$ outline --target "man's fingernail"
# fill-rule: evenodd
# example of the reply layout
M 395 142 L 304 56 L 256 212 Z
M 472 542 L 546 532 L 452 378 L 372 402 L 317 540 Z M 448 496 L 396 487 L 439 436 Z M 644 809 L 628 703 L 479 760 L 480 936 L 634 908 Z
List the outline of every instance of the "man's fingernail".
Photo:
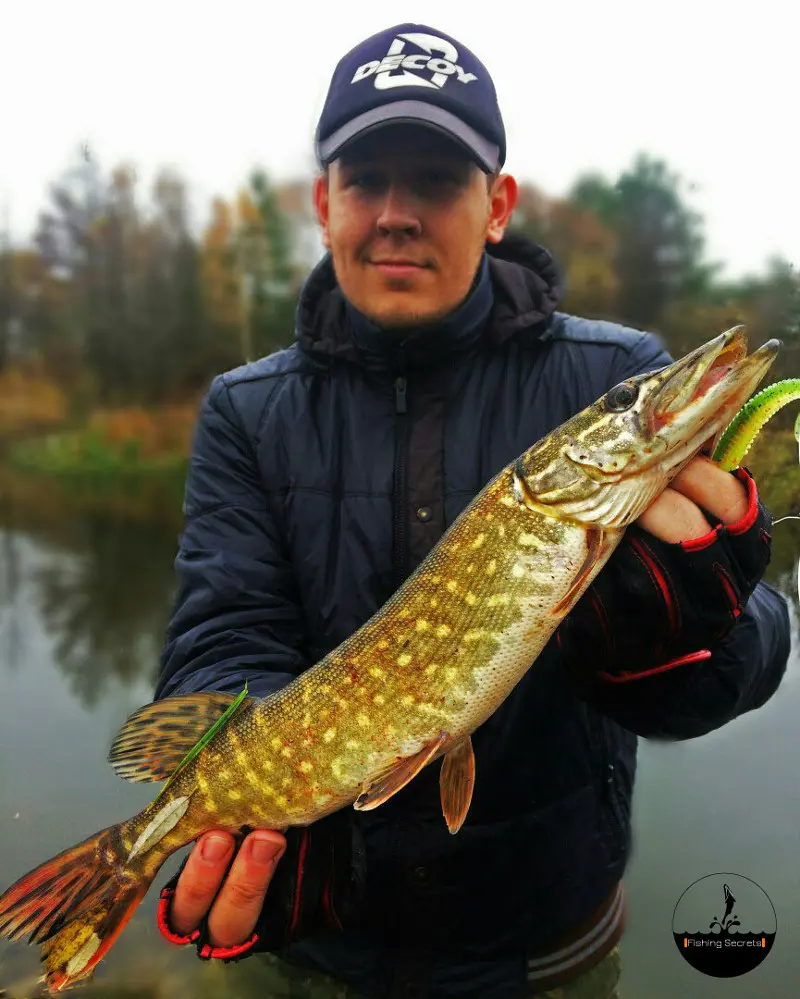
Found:
M 266 839 L 255 838 L 251 843 L 251 856 L 257 863 L 264 864 L 268 863 L 273 860 L 277 860 L 282 851 L 281 845 Z
M 201 856 L 205 861 L 214 862 L 222 860 L 228 853 L 230 849 L 230 844 L 225 838 L 217 836 L 213 836 L 204 839 L 201 849 Z

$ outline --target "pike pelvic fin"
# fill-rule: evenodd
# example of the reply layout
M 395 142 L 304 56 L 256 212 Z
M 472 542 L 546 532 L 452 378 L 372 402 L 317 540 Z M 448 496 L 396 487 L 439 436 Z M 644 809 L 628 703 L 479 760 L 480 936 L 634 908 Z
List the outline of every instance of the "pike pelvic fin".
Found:
M 437 739 L 412 756 L 400 758 L 392 764 L 369 786 L 363 790 L 356 800 L 353 807 L 361 812 L 371 810 L 382 804 L 403 788 L 407 784 L 434 758 L 448 739 L 447 733 L 442 733 Z
M 135 782 L 160 781 L 172 777 L 192 759 L 230 719 L 246 697 L 247 685 L 240 694 L 209 692 L 169 697 L 138 709 L 127 719 L 112 745 L 108 759 L 116 773 L 122 778 Z
M 459 831 L 466 817 L 471 803 L 475 779 L 475 760 L 471 737 L 470 735 L 444 756 L 440 772 L 440 791 L 443 813 L 450 833 L 455 834 Z

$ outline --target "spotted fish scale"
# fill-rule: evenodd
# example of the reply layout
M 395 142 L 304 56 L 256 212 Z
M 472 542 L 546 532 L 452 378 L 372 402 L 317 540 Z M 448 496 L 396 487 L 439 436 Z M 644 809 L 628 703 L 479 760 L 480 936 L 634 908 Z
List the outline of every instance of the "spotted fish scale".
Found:
M 576 569 L 587 559 L 587 530 L 531 512 L 513 497 L 513 471 L 505 470 L 481 494 L 404 585 L 364 627 L 290 685 L 269 698 L 251 703 L 237 715 L 206 753 L 203 772 L 191 767 L 172 786 L 173 795 L 193 795 L 188 820 L 211 814 L 217 824 L 237 827 L 253 821 L 275 828 L 305 824 L 355 800 L 370 777 L 400 758 L 411 757 L 446 732 L 447 738 L 438 755 L 468 735 L 494 711 L 544 646 L 564 614 L 547 616 L 570 590 Z M 254 803 L 253 791 L 263 799 Z

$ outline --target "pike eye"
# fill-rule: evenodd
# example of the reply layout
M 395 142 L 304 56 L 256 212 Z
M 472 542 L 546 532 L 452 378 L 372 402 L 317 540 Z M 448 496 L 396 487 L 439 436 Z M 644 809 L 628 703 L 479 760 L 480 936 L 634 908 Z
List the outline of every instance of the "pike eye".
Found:
M 635 403 L 639 393 L 638 386 L 627 383 L 621 383 L 610 390 L 605 397 L 605 405 L 608 410 L 615 412 L 622 412 L 630 408 Z

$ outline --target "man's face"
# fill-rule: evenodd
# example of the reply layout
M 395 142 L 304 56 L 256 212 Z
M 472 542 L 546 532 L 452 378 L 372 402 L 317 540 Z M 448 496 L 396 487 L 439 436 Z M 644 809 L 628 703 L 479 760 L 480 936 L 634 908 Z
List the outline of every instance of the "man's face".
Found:
M 331 164 L 327 177 L 318 177 L 313 194 L 325 245 L 330 251 L 339 285 L 351 303 L 377 325 L 387 329 L 432 323 L 454 310 L 467 296 L 487 241 L 499 243 L 516 201 L 516 184 L 510 175 L 489 179 L 454 142 L 428 129 L 410 125 L 387 127 L 352 144 L 340 159 Z

